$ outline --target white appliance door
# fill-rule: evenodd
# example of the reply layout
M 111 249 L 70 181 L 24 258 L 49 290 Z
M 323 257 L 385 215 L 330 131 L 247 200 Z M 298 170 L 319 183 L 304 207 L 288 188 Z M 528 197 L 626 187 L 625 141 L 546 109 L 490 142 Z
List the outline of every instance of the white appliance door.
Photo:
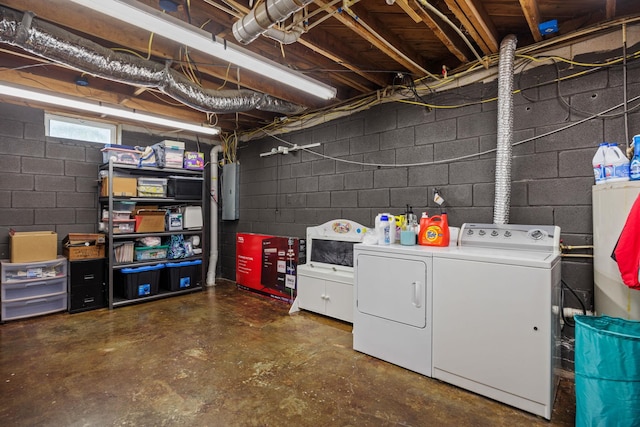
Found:
M 551 341 L 551 270 L 464 260 L 433 258 L 433 365 L 435 377 L 516 406 L 509 396 L 518 396 L 534 402 L 543 403 L 548 402 L 550 389 Z
M 420 260 L 364 253 L 357 255 L 358 282 L 356 293 L 356 309 L 362 313 L 419 328 L 426 328 L 426 288 L 427 266 L 425 261 Z

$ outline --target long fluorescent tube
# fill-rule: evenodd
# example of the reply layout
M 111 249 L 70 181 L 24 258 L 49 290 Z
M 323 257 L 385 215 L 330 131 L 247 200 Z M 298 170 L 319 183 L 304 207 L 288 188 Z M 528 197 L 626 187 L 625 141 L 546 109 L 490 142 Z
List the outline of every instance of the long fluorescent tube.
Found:
M 275 80 L 323 99 L 329 99 L 334 98 L 337 92 L 335 88 L 297 72 L 289 69 L 275 62 L 259 56 L 250 51 L 211 34 L 194 26 L 186 24 L 182 21 L 153 8 L 134 0 L 70 0 L 75 3 L 87 7 L 118 20 L 122 21 L 190 47 L 205 54 L 213 56 L 264 76 Z
M 56 95 L 19 86 L 5 83 L 0 83 L 0 96 L 3 95 L 24 100 L 29 100 L 52 105 L 60 106 L 107 116 L 131 120 L 138 122 L 153 124 L 172 129 L 180 129 L 208 135 L 216 135 L 220 132 L 218 128 L 204 126 L 193 123 L 189 123 L 150 114 L 137 112 L 120 108 L 112 107 L 64 96 Z

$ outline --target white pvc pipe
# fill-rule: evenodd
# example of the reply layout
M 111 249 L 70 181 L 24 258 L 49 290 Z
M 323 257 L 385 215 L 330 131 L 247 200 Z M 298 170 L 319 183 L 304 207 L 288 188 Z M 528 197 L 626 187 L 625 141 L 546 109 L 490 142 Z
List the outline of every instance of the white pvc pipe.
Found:
M 218 241 L 217 237 L 218 233 L 218 155 L 222 150 L 222 145 L 215 145 L 210 152 L 210 211 L 210 222 L 209 226 L 210 230 L 210 253 L 208 269 L 206 280 L 206 286 L 215 286 L 215 279 L 218 256 Z

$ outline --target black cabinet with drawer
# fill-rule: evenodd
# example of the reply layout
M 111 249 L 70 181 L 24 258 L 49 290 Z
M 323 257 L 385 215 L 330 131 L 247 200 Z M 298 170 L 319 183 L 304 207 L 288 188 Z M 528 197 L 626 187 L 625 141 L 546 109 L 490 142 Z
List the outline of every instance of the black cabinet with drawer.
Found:
M 91 259 L 91 260 L 69 261 L 69 278 L 68 282 L 69 286 L 68 292 L 69 298 L 68 308 L 70 313 L 75 313 L 100 308 L 107 307 L 108 303 L 105 276 L 105 259 Z

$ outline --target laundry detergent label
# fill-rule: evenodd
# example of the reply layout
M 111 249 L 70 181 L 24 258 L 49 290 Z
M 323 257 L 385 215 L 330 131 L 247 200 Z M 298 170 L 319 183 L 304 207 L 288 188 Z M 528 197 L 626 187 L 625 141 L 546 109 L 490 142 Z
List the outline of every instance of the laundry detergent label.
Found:
M 442 228 L 439 226 L 432 225 L 426 228 L 425 235 L 425 239 L 427 244 L 438 245 L 442 245 L 443 235 Z

